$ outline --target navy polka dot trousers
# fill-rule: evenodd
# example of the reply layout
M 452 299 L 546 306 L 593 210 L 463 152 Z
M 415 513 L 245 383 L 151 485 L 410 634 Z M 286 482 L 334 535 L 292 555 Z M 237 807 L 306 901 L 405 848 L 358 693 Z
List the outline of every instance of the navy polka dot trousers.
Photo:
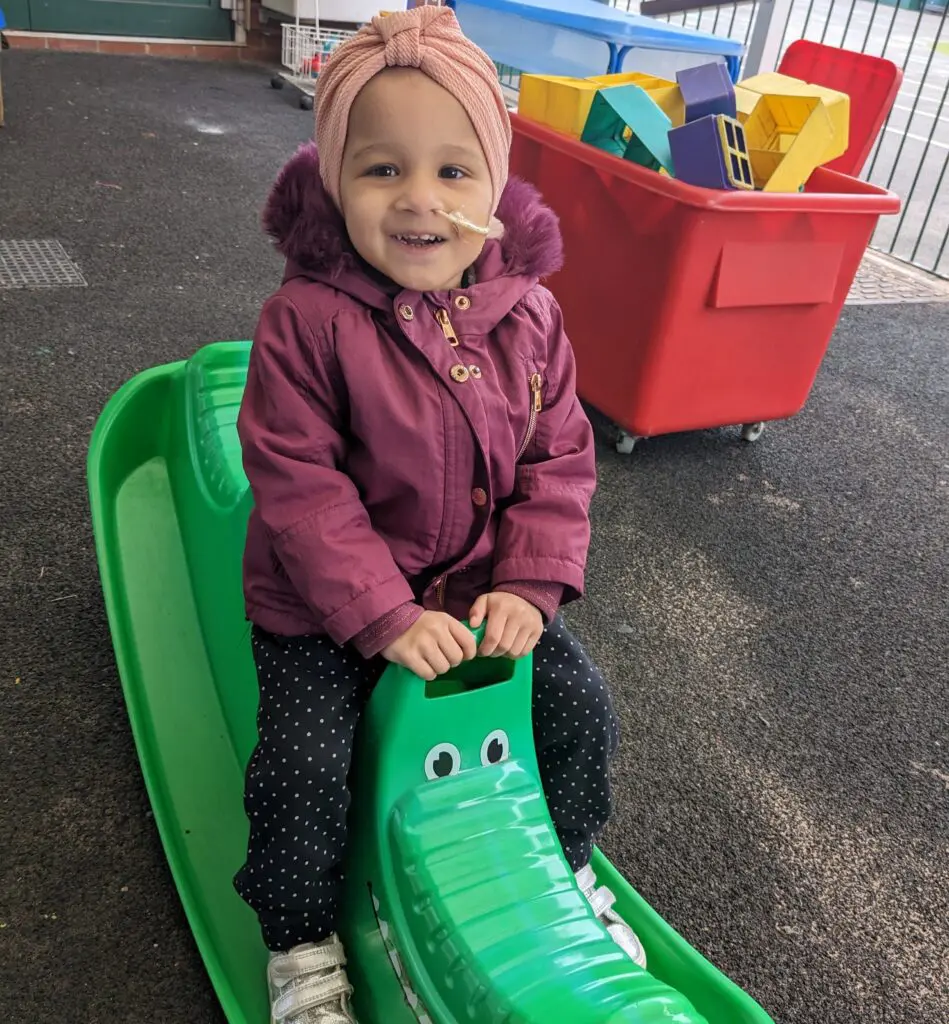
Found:
M 335 930 L 347 836 L 346 821 L 350 800 L 347 782 L 356 722 L 386 663 L 381 658 L 370 661 L 322 636 L 278 637 L 254 627 L 252 641 L 259 682 L 258 742 L 246 771 L 245 807 L 251 826 L 246 862 L 233 881 L 238 892 L 257 913 L 267 947 L 280 952 L 302 942 L 319 941 Z M 578 641 L 567 631 L 559 615 L 546 629 L 534 652 L 533 725 L 539 768 L 551 816 L 570 866 L 575 872 L 589 860 L 593 844 L 609 818 L 611 806 L 609 765 L 618 744 L 618 724 L 606 684 Z

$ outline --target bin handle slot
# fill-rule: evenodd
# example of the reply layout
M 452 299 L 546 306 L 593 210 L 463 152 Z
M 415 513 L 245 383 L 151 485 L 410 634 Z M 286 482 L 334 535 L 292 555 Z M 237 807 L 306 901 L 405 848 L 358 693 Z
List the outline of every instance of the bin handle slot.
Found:
M 715 277 L 709 298 L 709 306 L 720 309 L 771 306 L 811 305 L 832 302 L 838 287 L 844 254 L 844 245 L 836 243 L 762 241 L 758 242 L 727 242 L 722 246 Z

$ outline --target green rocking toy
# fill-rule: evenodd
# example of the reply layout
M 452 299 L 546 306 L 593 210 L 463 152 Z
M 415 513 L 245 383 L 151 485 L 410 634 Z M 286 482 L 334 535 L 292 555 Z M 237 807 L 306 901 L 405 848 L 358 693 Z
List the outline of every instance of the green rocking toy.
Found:
M 615 908 L 640 936 L 649 967 L 641 970 L 617 947 L 577 886 L 560 848 L 541 789 L 531 727 L 531 660 L 476 659 L 429 684 L 393 666 L 381 677 L 359 725 L 351 779 L 353 802 L 341 931 L 359 1024 L 772 1024 L 765 1011 L 670 928 L 597 850 L 592 863 L 598 882 L 616 894 Z M 257 690 L 241 588 L 241 560 L 250 499 L 235 426 L 251 347 L 246 341 L 209 344 L 188 360 L 147 370 L 124 385 L 110 400 L 94 430 L 87 467 L 99 566 L 117 661 L 142 769 L 168 861 L 201 954 L 229 1024 L 266 1024 L 270 1017 L 265 979 L 267 955 L 255 917 L 230 884 L 246 853 L 248 828 L 243 809 L 243 771 L 254 745 Z

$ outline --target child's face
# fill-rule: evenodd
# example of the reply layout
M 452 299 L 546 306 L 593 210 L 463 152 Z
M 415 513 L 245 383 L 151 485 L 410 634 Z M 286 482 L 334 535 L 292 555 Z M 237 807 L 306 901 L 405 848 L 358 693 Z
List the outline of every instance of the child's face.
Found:
M 484 238 L 472 232 L 455 230 L 447 219 L 436 211 L 459 211 L 472 223 L 487 227 L 492 211 L 492 186 L 485 157 L 473 127 L 462 105 L 447 91 L 418 70 L 398 68 L 379 73 L 362 89 L 352 106 L 342 166 L 340 188 L 342 211 L 352 244 L 364 260 L 402 287 L 417 291 L 436 291 L 459 287 L 464 271 L 474 262 L 484 245 Z

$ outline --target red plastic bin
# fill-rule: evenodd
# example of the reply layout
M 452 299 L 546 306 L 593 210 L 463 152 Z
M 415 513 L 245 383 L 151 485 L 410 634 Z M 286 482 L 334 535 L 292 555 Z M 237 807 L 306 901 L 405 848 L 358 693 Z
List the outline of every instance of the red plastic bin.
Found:
M 682 431 L 789 418 L 803 407 L 854 277 L 880 215 L 899 212 L 899 197 L 878 187 L 821 168 L 813 175 L 805 193 L 771 194 L 695 188 L 620 159 L 515 115 L 511 170 L 535 185 L 560 218 L 567 263 L 549 284 L 562 307 L 577 359 L 579 394 L 631 435 L 646 437 Z

